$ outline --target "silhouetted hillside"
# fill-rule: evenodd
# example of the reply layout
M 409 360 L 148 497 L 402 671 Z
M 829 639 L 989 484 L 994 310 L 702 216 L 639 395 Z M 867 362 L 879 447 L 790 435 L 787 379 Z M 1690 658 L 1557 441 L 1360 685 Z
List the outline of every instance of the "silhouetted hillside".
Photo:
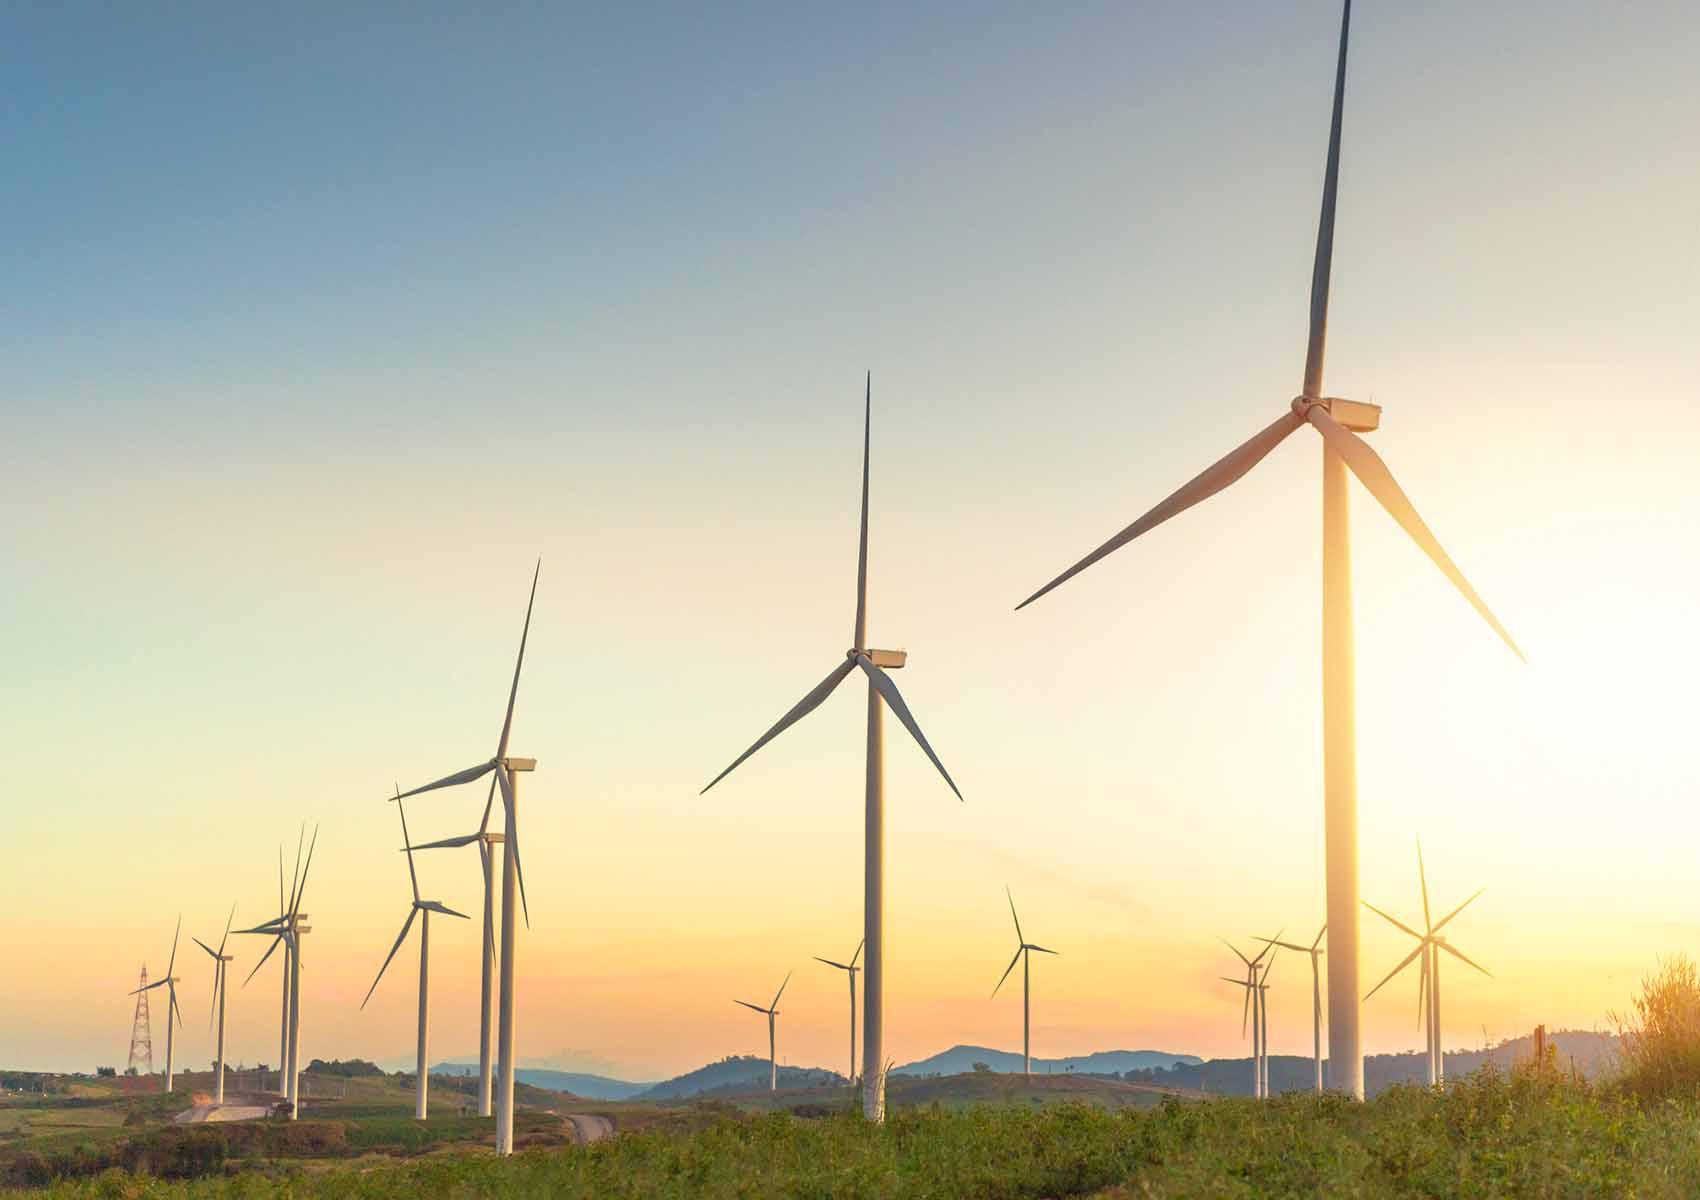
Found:
M 1033 1071 L 1037 1074 L 1056 1074 L 1077 1073 L 1121 1076 L 1131 1070 L 1169 1067 L 1177 1063 L 1190 1065 L 1202 1062 L 1197 1056 L 1145 1050 L 1135 1051 L 1116 1050 L 1058 1059 L 1033 1058 Z M 1020 1054 L 971 1045 L 957 1045 L 948 1050 L 922 1060 L 893 1068 L 892 1075 L 955 1075 L 972 1073 L 978 1062 L 994 1072 L 1015 1073 L 1023 1071 L 1023 1060 Z
M 1167 1070 L 1134 1070 L 1123 1075 L 1130 1081 L 1222 1095 L 1252 1095 L 1252 1070 L 1250 1057 L 1238 1059 L 1218 1059 Z M 1560 1031 L 1548 1035 L 1548 1043 L 1555 1048 L 1558 1068 L 1592 1078 L 1611 1072 L 1616 1062 L 1616 1036 L 1589 1031 Z M 1420 1051 L 1365 1057 L 1365 1092 L 1371 1096 L 1399 1083 L 1422 1084 L 1427 1082 L 1426 1056 Z M 1475 1071 L 1491 1060 L 1501 1071 L 1533 1058 L 1532 1034 L 1481 1050 L 1446 1052 L 1445 1073 L 1454 1078 Z M 1270 1055 L 1270 1084 L 1274 1093 L 1308 1090 L 1314 1085 L 1313 1059 L 1309 1056 Z
M 732 1056 L 650 1087 L 635 1097 L 641 1099 L 675 1099 L 715 1092 L 744 1091 L 768 1087 L 769 1080 L 769 1060 L 754 1056 Z M 782 1066 L 778 1069 L 778 1084 L 781 1089 L 821 1088 L 846 1085 L 845 1076 L 823 1069 Z
M 610 1100 L 628 1100 L 654 1086 L 653 1082 L 631 1082 L 592 1074 L 560 1071 L 550 1069 L 517 1067 L 515 1073 L 516 1080 L 546 1090 L 562 1092 L 589 1099 Z M 460 1076 L 477 1075 L 477 1064 L 441 1063 L 430 1068 L 433 1075 Z

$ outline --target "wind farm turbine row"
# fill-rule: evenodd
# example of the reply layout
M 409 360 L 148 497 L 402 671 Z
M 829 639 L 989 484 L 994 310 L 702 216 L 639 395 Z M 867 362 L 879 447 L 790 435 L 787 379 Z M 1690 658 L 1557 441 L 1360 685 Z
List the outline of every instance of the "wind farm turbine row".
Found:
M 1348 478 L 1355 476 L 1519 659 L 1521 651 L 1439 542 L 1364 435 L 1380 429 L 1382 410 L 1374 405 L 1323 394 L 1323 373 L 1337 204 L 1351 3 L 1344 0 L 1311 290 L 1302 386 L 1279 417 L 1015 606 L 1022 610 L 1122 547 L 1237 482 L 1303 425 L 1321 437 L 1323 509 L 1322 630 L 1323 705 L 1319 730 L 1323 754 L 1326 921 L 1310 945 L 1267 937 L 1255 957 L 1235 949 L 1246 975 L 1227 980 L 1245 989 L 1241 1028 L 1251 1027 L 1256 1095 L 1269 1094 L 1267 1000 L 1270 971 L 1278 950 L 1309 955 L 1312 969 L 1315 1082 L 1362 1099 L 1364 1090 L 1361 1036 L 1355 682 Z M 519 784 L 537 761 L 510 754 L 510 740 L 541 564 L 534 573 L 504 717 L 493 756 L 410 790 L 394 789 L 412 893 L 407 917 L 367 994 L 368 1001 L 417 921 L 420 929 L 416 1115 L 427 1115 L 430 917 L 471 918 L 421 896 L 414 856 L 420 850 L 478 846 L 484 890 L 480 1024 L 479 1113 L 496 1116 L 498 1153 L 513 1151 L 518 922 L 530 922 L 521 862 Z M 849 961 L 818 960 L 847 974 L 851 997 L 851 1079 L 860 1079 L 862 1113 L 870 1122 L 884 1119 L 886 1030 L 885 775 L 884 715 L 890 711 L 959 802 L 964 797 L 891 677 L 909 665 L 908 651 L 875 648 L 870 633 L 871 371 L 865 378 L 859 526 L 851 639 L 830 671 L 701 790 L 703 795 L 819 706 L 854 674 L 866 684 L 863 790 L 864 848 L 862 941 Z M 286 900 L 279 863 L 279 917 L 240 932 L 274 939 L 249 979 L 281 944 L 285 949 L 280 1057 L 290 1111 L 298 1108 L 301 939 L 310 930 L 300 909 L 312 856 L 311 846 Z M 1421 960 L 1420 1007 L 1427 1031 L 1431 1079 L 1440 1082 L 1439 962 L 1445 952 L 1482 971 L 1440 932 L 1474 897 L 1431 925 L 1423 874 L 1423 932 L 1373 909 L 1419 943 L 1387 979 Z M 491 779 L 477 831 L 414 846 L 409 839 L 403 801 L 425 793 L 478 782 Z M 992 993 L 995 997 L 1019 961 L 1023 968 L 1023 1061 L 1030 1074 L 1031 955 L 1058 953 L 1025 940 L 1012 895 L 1008 896 L 1019 945 Z M 777 1086 L 777 1020 L 784 983 L 768 1006 L 736 1001 L 767 1016 L 770 1037 L 770 1085 Z M 222 940 L 216 958 L 215 991 L 222 1011 L 226 958 Z M 171 967 L 152 987 L 168 987 L 175 1016 L 174 940 Z M 1327 957 L 1327 1055 L 1323 1055 L 1323 957 Z M 858 1072 L 856 1027 L 858 974 L 863 1024 Z M 490 829 L 497 792 L 502 800 L 501 830 Z M 500 853 L 499 936 L 496 913 L 497 849 Z M 167 1033 L 167 1079 L 173 1068 L 173 1041 Z

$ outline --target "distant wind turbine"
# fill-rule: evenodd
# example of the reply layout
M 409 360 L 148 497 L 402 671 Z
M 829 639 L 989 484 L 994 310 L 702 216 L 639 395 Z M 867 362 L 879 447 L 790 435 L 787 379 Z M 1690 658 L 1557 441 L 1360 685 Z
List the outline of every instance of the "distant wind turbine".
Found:
M 1256 985 L 1258 996 L 1260 1013 L 1262 1046 L 1260 1080 L 1263 1097 L 1267 1098 L 1271 1096 L 1268 1018 L 1268 978 L 1276 958 L 1276 952 L 1271 952 L 1269 960 L 1263 964 L 1260 976 Z
M 536 760 L 509 756 L 508 749 L 519 683 L 541 562 L 536 567 L 503 724 L 495 754 L 490 759 L 401 794 L 398 799 L 441 788 L 473 782 L 493 772 L 504 802 L 502 925 L 499 964 L 500 984 L 497 1081 L 495 1104 L 497 1124 L 496 1151 L 499 1155 L 511 1155 L 514 1141 L 516 894 L 529 928 L 517 829 L 518 773 L 535 770 Z
M 224 935 L 216 951 L 197 938 L 191 939 L 214 959 L 215 966 L 213 1011 L 216 1015 L 217 1026 L 216 1055 L 213 1102 L 217 1105 L 224 1104 L 225 1064 L 225 1001 L 226 965 L 234 958 L 224 953 L 233 920 L 235 906 L 233 903 Z
M 296 1120 L 299 1115 L 299 1076 L 300 972 L 302 967 L 301 938 L 312 930 L 306 923 L 308 915 L 300 911 L 318 833 L 316 826 L 304 863 L 292 884 L 287 908 L 276 918 L 261 925 L 235 932 L 272 937 L 272 941 L 244 982 L 250 981 L 280 944 L 285 947 L 284 968 L 287 985 L 287 1035 L 284 1055 L 280 1063 L 280 1087 L 289 1109 L 289 1119 Z
M 1259 938 L 1253 939 L 1309 956 L 1313 977 L 1313 1035 L 1315 1078 L 1315 1091 L 1320 1094 L 1324 1089 L 1323 1058 L 1321 1042 L 1322 1006 L 1320 983 L 1319 958 L 1325 953 L 1319 946 L 1327 928 L 1325 923 L 1310 946 L 1281 941 L 1276 938 Z
M 1265 1028 L 1261 1020 L 1263 994 L 1258 987 L 1258 972 L 1265 956 L 1272 951 L 1268 945 L 1253 958 L 1249 958 L 1225 939 L 1220 939 L 1246 967 L 1246 976 L 1243 980 L 1230 977 L 1221 977 L 1226 981 L 1242 987 L 1246 993 L 1242 1016 L 1242 1038 L 1246 1031 L 1247 1016 L 1250 1017 L 1253 1046 L 1252 1062 L 1254 1077 L 1253 1098 L 1263 1098 L 1265 1079 L 1263 1067 L 1263 1041 Z
M 856 609 L 852 646 L 845 654 L 845 659 L 759 739 L 703 789 L 704 793 L 782 732 L 814 710 L 858 667 L 868 679 L 867 710 L 864 912 L 866 956 L 864 974 L 863 1113 L 867 1120 L 883 1122 L 886 1066 L 883 1060 L 883 922 L 884 838 L 882 705 L 892 710 L 960 800 L 960 792 L 925 737 L 886 669 L 899 669 L 906 664 L 906 652 L 871 649 L 867 646 L 867 601 L 870 439 L 871 435 L 871 372 L 866 384 L 863 470 Z
M 1024 607 L 1137 537 L 1238 481 L 1300 425 L 1310 424 L 1323 438 L 1323 718 L 1327 899 L 1330 945 L 1328 980 L 1329 1050 L 1332 1086 L 1362 1100 L 1364 1093 L 1358 988 L 1359 982 L 1356 758 L 1353 641 L 1347 470 L 1355 476 L 1430 558 L 1521 660 L 1522 653 L 1434 536 L 1379 456 L 1357 434 L 1378 428 L 1381 409 L 1376 405 L 1323 396 L 1322 383 L 1351 1 L 1344 1 L 1324 188 L 1312 280 L 1308 346 L 1302 389 L 1289 411 L 1022 602 Z
M 174 1030 L 182 1024 L 181 1014 L 175 994 L 175 985 L 178 980 L 174 973 L 175 954 L 181 929 L 181 916 L 179 916 L 167 971 L 163 977 L 130 992 L 131 996 L 161 987 L 167 987 L 168 998 L 165 1075 L 165 1092 L 172 1092 L 174 1083 Z M 172 1017 L 177 1018 L 174 1025 Z
M 487 1118 L 492 1112 L 492 1088 L 493 978 L 497 966 L 494 930 L 494 847 L 503 843 L 505 835 L 488 829 L 497 782 L 493 777 L 479 831 L 416 846 L 412 849 L 456 848 L 476 844 L 478 848 L 483 880 L 483 938 L 481 972 L 479 1082 L 478 1114 Z
M 777 1091 L 776 1022 L 778 1001 L 788 983 L 790 976 L 789 971 L 772 1003 L 766 1007 L 740 1000 L 733 1002 L 767 1015 L 770 1043 L 770 1091 Z
M 400 816 L 412 892 L 410 910 L 398 936 L 361 1005 L 362 1010 L 410 931 L 415 918 L 419 918 L 421 931 L 418 1002 L 416 1102 L 416 1120 L 427 1120 L 429 1062 L 428 1057 L 429 971 L 429 918 L 433 912 L 463 919 L 470 919 L 437 901 L 421 900 L 403 808 L 398 788 L 397 806 Z
M 1434 1086 L 1444 1084 L 1444 1067 L 1440 1020 L 1439 950 L 1444 950 L 1490 978 L 1492 973 L 1457 950 L 1439 931 L 1484 892 L 1481 888 L 1435 924 L 1431 924 L 1425 873 L 1419 839 L 1417 847 L 1420 883 L 1426 933 L 1420 933 L 1367 902 L 1366 907 L 1418 941 L 1418 946 L 1365 996 L 1365 1001 L 1416 959 L 1422 958 L 1422 974 L 1419 989 L 1419 1019 L 1426 1027 L 1429 1085 Z
M 1027 943 L 1021 930 L 1012 895 L 1006 884 L 1006 891 L 1018 939 L 1018 949 L 992 993 L 994 998 L 1018 960 L 1023 964 L 1023 1043 L 1024 1075 L 1031 1080 L 1030 1028 L 1030 952 L 1034 951 L 1054 955 L 1060 953 L 1036 944 Z
M 850 1051 L 848 1079 L 853 1089 L 856 1079 L 856 975 L 861 968 L 856 965 L 862 951 L 864 943 L 859 943 L 849 963 L 842 963 L 815 955 L 816 961 L 846 972 L 849 985 L 850 1019 Z

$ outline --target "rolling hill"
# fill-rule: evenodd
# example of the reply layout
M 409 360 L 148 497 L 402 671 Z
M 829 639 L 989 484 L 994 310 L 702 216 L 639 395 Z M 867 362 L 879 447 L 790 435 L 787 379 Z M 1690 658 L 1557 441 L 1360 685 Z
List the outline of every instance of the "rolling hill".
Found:
M 1062 1074 L 1071 1073 L 1121 1075 L 1134 1070 L 1168 1069 L 1177 1064 L 1195 1066 L 1203 1061 L 1192 1055 L 1144 1050 L 1138 1051 L 1117 1050 L 1056 1059 L 1033 1058 L 1034 1074 Z M 891 1075 L 934 1075 L 947 1076 L 973 1073 L 975 1063 L 983 1063 L 994 1073 L 1020 1073 L 1024 1064 L 1020 1054 L 976 1046 L 958 1045 L 931 1057 L 893 1068 Z

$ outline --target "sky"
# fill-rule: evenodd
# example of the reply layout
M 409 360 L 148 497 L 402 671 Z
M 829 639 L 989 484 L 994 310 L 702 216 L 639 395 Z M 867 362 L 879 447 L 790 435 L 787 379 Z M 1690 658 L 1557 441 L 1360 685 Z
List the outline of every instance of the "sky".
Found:
M 1319 442 L 1301 430 L 1245 480 L 1016 615 L 1015 603 L 1281 412 L 1299 385 L 1338 15 L 1332 2 L 703 8 L 697 6 L 17 6 L 5 14 L 0 366 L 0 627 L 6 632 L 0 739 L 13 819 L 0 896 L 9 985 L 0 999 L 0 1059 L 9 1068 L 84 1069 L 125 1062 L 137 971 L 161 972 L 181 913 L 179 1062 L 207 1064 L 211 961 L 187 940 L 275 915 L 278 848 L 316 824 L 302 1021 L 306 1057 L 410 1058 L 415 958 L 406 950 L 360 1010 L 410 898 L 391 792 L 486 758 L 495 745 L 533 564 L 543 564 L 512 750 L 539 760 L 522 793 L 531 923 L 518 948 L 521 1061 L 654 1079 L 765 1045 L 764 1021 L 731 1001 L 767 999 L 791 970 L 778 1033 L 782 1061 L 838 1067 L 847 1055 L 843 977 L 810 958 L 848 956 L 861 934 L 862 697 L 850 686 L 703 798 L 697 792 L 840 659 L 851 631 L 863 372 L 872 371 L 871 638 L 911 652 L 898 683 L 965 800 L 887 723 L 887 1055 L 901 1063 L 961 1042 L 1018 1047 L 1020 995 L 990 992 L 1014 947 L 1006 885 L 1031 937 L 1062 952 L 1034 968 L 1034 1053 L 1146 1048 L 1213 1056 L 1246 1054 L 1224 938 L 1314 934 L 1322 919 Z M 1360 487 L 1352 489 L 1363 898 L 1416 919 L 1418 836 L 1438 908 L 1488 890 L 1448 931 L 1493 977 L 1449 971 L 1443 1017 L 1449 1046 L 1608 1021 L 1662 956 L 1700 952 L 1693 683 L 1700 671 L 1693 450 L 1700 432 L 1700 128 L 1694 120 L 1700 15 L 1690 3 L 1363 3 L 1354 12 L 1326 390 L 1385 407 L 1374 443 L 1445 546 L 1528 653 L 1521 665 Z M 476 1055 L 477 927 L 440 919 L 433 928 L 433 1059 Z M 231 1060 L 276 1060 L 276 957 L 230 1004 Z M 1416 978 L 1409 974 L 1363 1006 L 1367 1052 L 1416 1048 Z M 1306 964 L 1286 959 L 1271 978 L 1272 1049 L 1309 1052 Z M 420 856 L 423 894 L 476 913 L 480 876 L 471 851 Z M 473 829 L 482 791 L 424 796 L 408 809 L 416 840 Z M 1365 914 L 1365 986 L 1405 955 L 1405 936 Z M 236 938 L 233 985 L 263 948 Z

